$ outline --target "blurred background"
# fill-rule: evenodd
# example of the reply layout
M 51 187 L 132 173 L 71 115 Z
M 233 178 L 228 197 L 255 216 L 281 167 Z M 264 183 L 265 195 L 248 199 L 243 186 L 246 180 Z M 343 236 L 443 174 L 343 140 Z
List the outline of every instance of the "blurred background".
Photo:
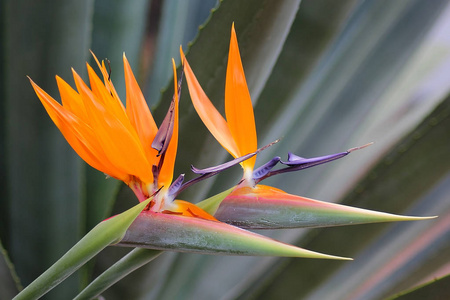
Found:
M 90 48 L 101 59 L 107 58 L 111 63 L 111 77 L 121 97 L 125 100 L 122 55 L 125 51 L 158 124 L 162 120 L 171 98 L 171 57 L 179 63 L 179 44 L 185 50 L 191 66 L 210 99 L 222 110 L 227 55 L 231 24 L 235 23 L 242 59 L 254 105 L 260 146 L 282 137 L 281 142 L 260 154 L 257 161 L 261 164 L 277 154 L 285 158 L 289 151 L 304 157 L 326 155 L 370 142 L 374 145 L 335 162 L 297 173 L 278 176 L 264 182 L 291 193 L 322 200 L 393 213 L 424 216 L 439 215 L 435 220 L 391 224 L 377 224 L 318 229 L 295 229 L 261 233 L 311 250 L 356 258 L 353 262 L 345 262 L 279 258 L 210 256 L 166 253 L 103 293 L 106 299 L 381 299 L 450 273 L 450 57 L 450 1 L 390 0 L 247 0 L 184 0 L 76 0 L 3 0 L 1 4 L 0 135 L 0 299 L 9 299 L 43 272 L 100 221 L 138 203 L 127 187 L 86 165 L 69 146 L 48 116 L 31 88 L 27 75 L 51 95 L 59 100 L 54 76 L 58 75 L 73 85 L 71 67 L 86 79 L 85 61 L 91 62 Z M 205 167 L 231 159 L 204 127 L 195 112 L 184 86 L 180 107 L 180 143 L 175 175 L 188 172 L 190 165 Z M 86 266 L 44 297 L 48 299 L 70 299 L 89 282 L 130 250 L 110 246 Z M 179 198 L 196 202 L 234 185 L 241 171 L 236 168 L 184 192 Z M 437 295 L 412 294 L 418 299 L 443 299 L 450 294 L 448 278 L 435 282 L 429 290 Z

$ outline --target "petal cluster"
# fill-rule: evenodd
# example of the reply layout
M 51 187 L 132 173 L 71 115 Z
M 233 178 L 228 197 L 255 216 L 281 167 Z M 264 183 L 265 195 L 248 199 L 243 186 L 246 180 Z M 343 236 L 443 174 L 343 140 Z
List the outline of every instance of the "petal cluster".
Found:
M 158 133 L 158 128 L 149 109 L 125 55 L 123 55 L 125 81 L 126 89 L 126 109 L 120 100 L 110 79 L 104 62 L 100 63 L 97 58 L 93 55 L 102 75 L 102 80 L 90 65 L 86 63 L 90 87 L 83 80 L 73 69 L 72 71 L 76 89 L 72 87 L 57 75 L 56 79 L 61 98 L 61 105 L 30 79 L 32 85 L 37 95 L 51 118 L 77 154 L 90 165 L 111 177 L 121 180 L 131 187 L 141 202 L 161 188 L 168 189 L 172 181 L 178 138 L 178 91 L 175 68 L 174 69 L 175 92 L 171 108 L 172 119 L 170 137 L 166 141 L 163 155 L 151 145 Z
M 181 51 L 182 60 L 192 102 L 198 114 L 208 129 L 221 145 L 235 158 L 240 157 L 253 152 L 257 151 L 257 139 L 253 108 L 242 64 L 238 46 L 237 39 L 233 24 L 231 33 L 230 46 L 226 76 L 225 93 L 225 108 L 226 120 L 218 111 L 211 102 L 201 87 L 193 72 L 184 56 L 183 52 Z M 241 164 L 247 174 L 251 173 L 254 167 L 256 157 L 252 157 Z
M 110 176 L 121 180 L 128 184 L 136 178 L 145 183 L 153 183 L 153 177 L 150 170 L 155 158 L 155 150 L 148 146 L 148 140 L 152 141 L 156 133 L 157 128 L 134 77 L 127 60 L 124 55 L 124 61 L 127 92 L 127 110 L 122 104 L 112 84 L 109 80 L 105 64 L 99 65 L 103 75 L 104 82 L 99 78 L 91 66 L 87 64 L 90 88 L 86 84 L 76 72 L 72 70 L 77 90 L 74 90 L 71 86 L 58 76 L 56 78 L 61 97 L 62 106 L 32 81 L 33 88 L 50 116 L 74 150 L 90 165 Z
M 373 143 L 369 143 L 360 147 L 352 148 L 344 152 L 311 158 L 304 158 L 289 152 L 287 161 L 283 161 L 279 156 L 275 157 L 258 168 L 254 169 L 255 157 L 242 163 L 244 170 L 243 179 L 227 197 L 220 201 L 214 201 L 206 200 L 197 204 L 215 216 L 218 220 L 244 228 L 263 229 L 332 226 L 378 222 L 417 220 L 426 218 L 393 215 L 354 208 L 347 206 L 323 202 L 289 194 L 278 189 L 256 184 L 268 177 L 284 173 L 301 170 L 336 160 L 346 156 L 352 152 L 367 147 Z M 225 105 L 226 121 L 218 112 L 204 92 L 182 52 L 181 55 L 192 102 L 198 114 L 211 133 L 228 152 L 235 157 L 242 156 L 247 153 L 256 151 L 257 143 L 253 109 L 244 74 L 239 52 L 235 30 L 232 25 L 225 90 Z M 217 167 L 200 170 L 194 167 L 193 172 L 202 173 L 217 170 Z M 281 163 L 282 167 L 274 168 Z

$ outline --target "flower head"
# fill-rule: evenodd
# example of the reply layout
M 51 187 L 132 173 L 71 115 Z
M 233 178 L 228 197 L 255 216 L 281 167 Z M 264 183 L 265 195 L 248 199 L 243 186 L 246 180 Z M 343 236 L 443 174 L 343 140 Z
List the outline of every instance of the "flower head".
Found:
M 250 159 L 242 163 L 244 171 L 243 179 L 229 195 L 218 203 L 206 201 L 196 204 L 204 208 L 212 208 L 208 211 L 221 221 L 246 228 L 284 228 L 326 226 L 376 222 L 415 220 L 423 218 L 395 215 L 354 208 L 342 205 L 328 203 L 289 194 L 275 188 L 258 184 L 261 180 L 278 174 L 301 170 L 329 162 L 343 157 L 356 150 L 367 147 L 370 143 L 363 146 L 350 149 L 339 153 L 311 158 L 305 158 L 289 153 L 286 162 L 277 156 L 254 170 L 255 158 Z M 202 89 L 181 50 L 182 59 L 191 98 L 197 113 L 212 134 L 228 152 L 236 158 L 251 152 L 258 152 L 253 110 L 240 57 L 235 30 L 232 25 L 225 90 L 225 105 L 226 121 L 215 108 Z M 193 171 L 202 175 L 220 170 L 219 166 L 205 169 L 193 168 Z
M 136 81 L 127 60 L 124 55 L 126 90 L 126 109 L 122 104 L 109 78 L 104 64 L 97 61 L 103 76 L 103 83 L 88 64 L 90 89 L 73 70 L 77 91 L 57 76 L 57 80 L 62 100 L 62 106 L 32 81 L 33 87 L 50 116 L 74 150 L 90 165 L 107 174 L 123 181 L 132 188 L 140 201 L 151 198 L 147 208 L 140 213 L 130 226 L 121 240 L 119 245 L 165 250 L 172 250 L 219 254 L 268 255 L 336 259 L 348 259 L 305 250 L 270 239 L 218 221 L 211 215 L 201 208 L 188 202 L 174 199 L 182 189 L 200 180 L 211 176 L 238 163 L 247 164 L 245 160 L 254 156 L 257 151 L 241 156 L 239 155 L 251 148 L 240 148 L 235 144 L 235 155 L 239 157 L 197 177 L 183 184 L 184 174 L 180 175 L 172 184 L 172 179 L 178 140 L 178 103 L 181 81 L 177 81 L 174 62 L 174 95 L 169 109 L 161 125 L 158 129 Z M 245 168 L 253 169 L 253 165 Z
M 56 78 L 61 98 L 62 106 L 30 79 L 33 88 L 50 116 L 68 142 L 81 158 L 93 167 L 112 177 L 123 181 L 134 191 L 139 201 L 143 201 L 153 194 L 157 193 L 151 203 L 150 209 L 159 212 L 175 213 L 211 219 L 213 218 L 194 205 L 187 202 L 173 199 L 176 193 L 169 193 L 172 180 L 178 141 L 178 96 L 181 83 L 177 81 L 175 65 L 173 62 L 175 88 L 171 105 L 161 127 L 157 127 L 136 80 L 126 57 L 123 55 L 126 90 L 126 109 L 122 104 L 108 75 L 104 62 L 100 63 L 93 54 L 103 76 L 103 81 L 99 78 L 91 66 L 87 64 L 90 87 L 86 84 L 76 72 L 72 70 L 77 91 L 58 76 Z
M 243 67 L 240 56 L 236 35 L 233 24 L 232 28 L 226 77 L 225 94 L 225 107 L 226 121 L 213 105 L 201 87 L 193 72 L 184 56 L 181 50 L 181 54 L 185 72 L 186 80 L 188 84 L 192 102 L 201 119 L 212 134 L 223 147 L 235 158 L 257 151 L 257 138 L 252 103 L 246 81 Z M 244 170 L 244 174 L 245 178 L 250 179 L 255 163 L 255 156 L 241 163 Z
M 235 158 L 257 151 L 257 136 L 253 108 L 240 56 L 236 34 L 233 23 L 231 32 L 225 88 L 225 111 L 226 119 L 218 112 L 201 87 L 184 55 L 180 50 L 190 94 L 195 109 L 207 128 L 220 144 Z M 307 159 L 289 153 L 288 161 L 284 162 L 278 156 L 254 170 L 256 156 L 241 163 L 244 171 L 244 176 L 241 186 L 253 186 L 260 181 L 268 177 L 278 174 L 307 168 L 343 157 L 359 147 L 340 153 L 319 157 Z M 280 162 L 287 167 L 281 169 L 273 170 Z M 204 170 L 193 168 L 195 173 L 204 173 Z

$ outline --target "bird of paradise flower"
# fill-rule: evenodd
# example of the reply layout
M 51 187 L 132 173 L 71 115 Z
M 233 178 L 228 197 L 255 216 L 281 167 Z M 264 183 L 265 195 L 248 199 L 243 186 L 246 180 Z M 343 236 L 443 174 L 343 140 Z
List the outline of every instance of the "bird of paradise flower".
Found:
M 174 95 L 169 109 L 159 129 L 156 125 L 126 58 L 123 55 L 126 87 L 126 109 L 122 104 L 110 80 L 104 62 L 100 63 L 93 54 L 103 76 L 103 82 L 87 63 L 90 87 L 73 71 L 77 91 L 60 78 L 56 78 L 62 101 L 62 106 L 30 79 L 32 86 L 51 118 L 74 150 L 90 165 L 111 177 L 121 180 L 131 188 L 141 203 L 133 208 L 96 226 L 57 262 L 20 293 L 16 299 L 38 298 L 54 287 L 107 245 L 116 245 L 138 247 L 91 283 L 76 299 L 83 299 L 97 294 L 121 278 L 123 274 L 139 267 L 157 257 L 162 252 L 146 250 L 142 248 L 215 254 L 284 256 L 348 260 L 348 258 L 323 254 L 288 245 L 241 228 L 279 228 L 329 226 L 376 222 L 416 220 L 431 218 L 392 215 L 299 197 L 269 186 L 258 185 L 260 181 L 271 176 L 304 169 L 341 158 L 366 145 L 335 154 L 312 158 L 303 158 L 290 153 L 286 162 L 277 157 L 255 169 L 255 155 L 265 147 L 258 149 L 253 109 L 245 78 L 233 23 L 231 34 L 225 93 L 225 111 L 227 120 L 216 110 L 202 89 L 182 52 L 181 56 L 192 101 L 199 115 L 212 134 L 235 159 L 221 165 L 204 169 L 191 168 L 199 176 L 184 183 L 184 174 L 173 181 L 173 173 L 178 143 L 178 105 L 181 82 L 177 77 L 175 65 L 172 60 L 174 75 Z M 184 189 L 237 164 L 241 164 L 244 176 L 237 186 L 195 205 L 175 198 Z M 283 164 L 282 168 L 275 168 L 279 163 Z
M 339 159 L 356 150 L 364 148 L 372 144 L 368 144 L 339 153 L 311 158 L 304 158 L 289 152 L 287 161 L 282 161 L 280 157 L 275 157 L 260 167 L 255 169 L 256 156 L 241 163 L 243 171 L 243 177 L 232 193 L 221 201 L 214 204 L 204 202 L 198 203 L 200 207 L 214 207 L 210 211 L 217 219 L 243 228 L 264 229 L 306 227 L 319 227 L 379 222 L 420 220 L 428 218 L 395 215 L 324 202 L 290 194 L 273 187 L 257 184 L 263 180 L 274 175 L 301 170 Z M 180 53 L 192 102 L 199 116 L 210 132 L 223 147 L 235 158 L 246 154 L 255 152 L 257 148 L 257 136 L 252 103 L 247 85 L 239 51 L 236 32 L 232 24 L 225 87 L 225 111 L 226 119 L 221 115 L 211 102 L 203 90 L 195 76 L 181 48 Z M 220 171 L 220 166 L 206 169 L 192 168 L 194 172 L 201 174 Z M 280 163 L 285 167 L 277 169 L 273 168 Z
M 74 150 L 90 165 L 110 176 L 121 180 L 131 188 L 141 202 L 151 197 L 149 205 L 139 215 L 127 231 L 118 245 L 165 250 L 248 255 L 267 255 L 338 259 L 346 258 L 323 254 L 288 245 L 219 221 L 213 216 L 194 204 L 175 198 L 183 189 L 199 181 L 216 174 L 218 172 L 208 172 L 185 183 L 183 174 L 172 182 L 178 139 L 178 105 L 181 82 L 177 80 L 176 69 L 173 61 L 174 81 L 174 95 L 169 109 L 159 129 L 157 127 L 131 69 L 127 59 L 123 55 L 126 87 L 126 109 L 122 104 L 110 80 L 104 62 L 100 63 L 93 54 L 103 76 L 103 82 L 97 75 L 91 66 L 87 63 L 90 89 L 77 73 L 73 71 L 77 92 L 60 77 L 56 77 L 62 100 L 62 106 L 32 81 L 33 88 L 50 116 Z M 239 163 L 248 164 L 244 162 L 261 150 L 252 151 L 216 168 L 223 170 Z

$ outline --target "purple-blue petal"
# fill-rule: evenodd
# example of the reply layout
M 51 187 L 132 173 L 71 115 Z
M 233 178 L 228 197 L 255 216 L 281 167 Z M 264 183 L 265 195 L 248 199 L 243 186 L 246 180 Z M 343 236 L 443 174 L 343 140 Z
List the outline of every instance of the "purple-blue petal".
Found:
M 219 172 L 223 171 L 246 160 L 252 157 L 258 153 L 254 152 L 237 158 L 222 164 L 215 166 L 203 169 L 199 169 L 191 165 L 191 169 L 194 173 L 199 174 L 203 174 Z
M 266 176 L 272 169 L 272 168 L 280 162 L 281 158 L 277 156 L 277 157 L 272 158 L 270 161 L 254 170 L 253 173 L 253 179 L 259 179 Z
M 289 153 L 288 157 L 288 161 L 281 161 L 281 163 L 290 166 L 298 167 L 302 166 L 309 167 L 335 160 L 343 157 L 349 154 L 351 152 L 346 151 L 334 154 L 323 156 L 311 158 L 303 158 L 295 155 L 291 153 Z
M 169 188 L 168 193 L 170 195 L 176 195 L 180 189 L 182 187 L 185 175 L 186 174 L 182 174 L 178 176 L 178 178 L 174 181 L 173 181 Z
M 171 104 L 167 113 L 156 134 L 151 146 L 158 151 L 158 156 L 166 152 L 170 142 L 173 132 L 174 122 L 175 96 L 174 94 Z M 180 99 L 181 94 L 182 76 L 181 76 L 178 82 L 178 95 L 179 95 L 178 99 Z

